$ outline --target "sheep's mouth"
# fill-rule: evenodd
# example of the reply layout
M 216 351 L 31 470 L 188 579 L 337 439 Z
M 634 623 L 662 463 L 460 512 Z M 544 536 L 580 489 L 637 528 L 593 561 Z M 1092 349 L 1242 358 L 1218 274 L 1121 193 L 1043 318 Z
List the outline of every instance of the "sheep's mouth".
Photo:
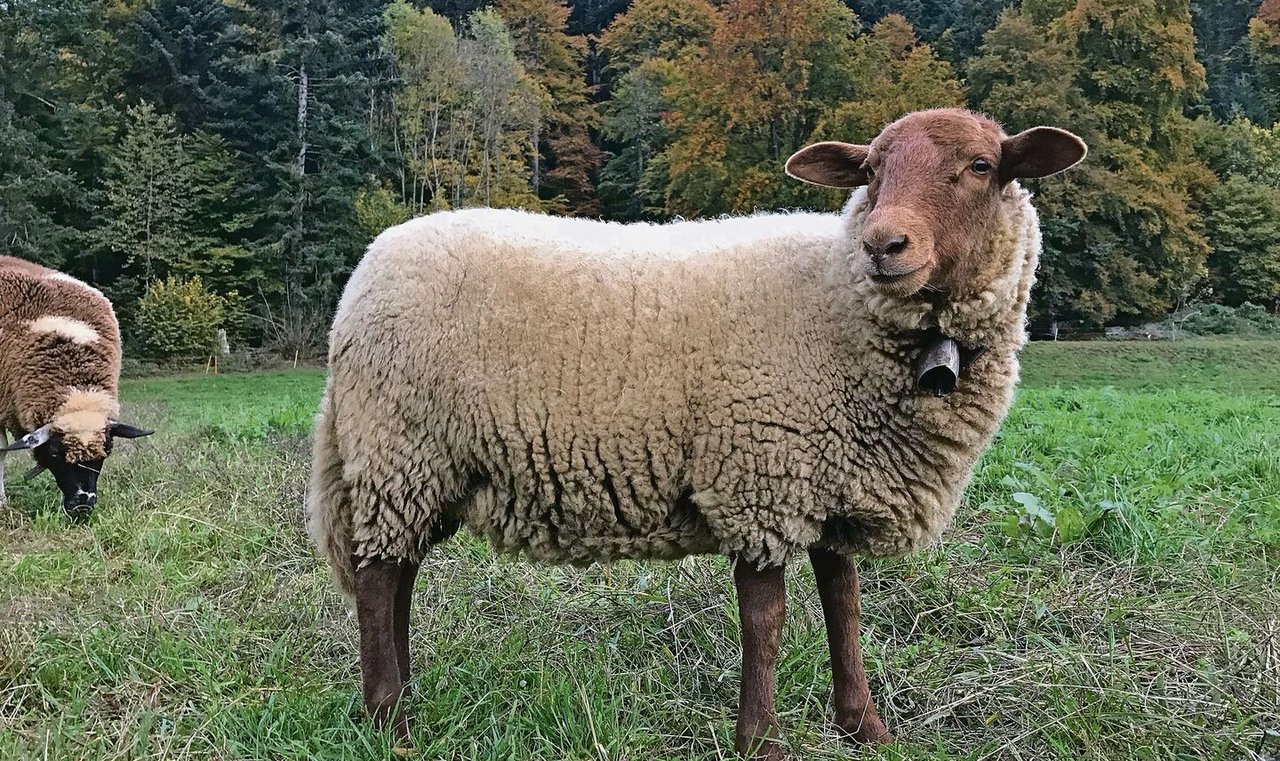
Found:
M 872 282 L 878 285 L 885 286 L 893 286 L 900 285 L 916 277 L 921 271 L 925 269 L 925 264 L 908 271 L 887 273 L 871 269 L 869 275 Z
M 870 276 L 873 282 L 880 284 L 890 284 L 900 282 L 916 274 L 919 269 L 903 273 L 889 274 L 876 272 L 872 272 Z

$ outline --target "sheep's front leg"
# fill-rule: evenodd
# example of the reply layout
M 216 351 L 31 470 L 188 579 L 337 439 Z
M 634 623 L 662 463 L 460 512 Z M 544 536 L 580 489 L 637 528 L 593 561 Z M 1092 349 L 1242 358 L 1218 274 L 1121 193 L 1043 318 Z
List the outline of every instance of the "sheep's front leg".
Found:
M 355 578 L 356 604 L 360 635 L 360 656 L 365 710 L 378 727 L 384 727 L 394 720 L 394 730 L 398 741 L 408 741 L 408 723 L 406 713 L 399 704 L 404 685 L 398 654 L 396 619 L 396 604 L 403 572 L 399 563 L 357 557 Z
M 834 688 L 835 724 L 846 735 L 858 742 L 867 743 L 890 742 L 892 738 L 873 706 L 861 654 L 859 640 L 860 594 L 857 572 L 853 560 L 826 549 L 814 548 L 809 552 L 823 609 L 832 664 Z
M 781 761 L 785 756 L 775 740 L 778 730 L 775 707 L 775 683 L 774 672 L 785 616 L 785 593 L 784 568 L 778 567 L 759 570 L 746 562 L 735 562 L 734 573 L 742 631 L 742 670 L 735 747 L 739 753 L 770 761 Z

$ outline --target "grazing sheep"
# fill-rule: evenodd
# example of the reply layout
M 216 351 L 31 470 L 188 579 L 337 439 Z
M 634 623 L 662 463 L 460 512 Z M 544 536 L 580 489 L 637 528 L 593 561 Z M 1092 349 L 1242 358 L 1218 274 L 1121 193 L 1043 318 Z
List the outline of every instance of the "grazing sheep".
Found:
M 851 554 L 898 555 L 929 543 L 950 523 L 976 461 L 1008 410 L 1019 370 L 1015 354 L 1025 341 L 1025 313 L 1040 245 L 1036 214 L 1016 179 L 1046 176 L 1076 164 L 1087 151 L 1078 137 L 1043 127 L 1010 137 L 984 117 L 956 109 L 914 113 L 887 127 L 869 146 L 822 142 L 799 151 L 787 163 L 788 174 L 816 184 L 857 189 L 842 214 L 777 214 L 666 225 L 621 225 L 494 209 L 432 214 L 389 229 L 374 242 L 346 288 L 331 333 L 330 376 L 318 420 L 308 510 L 309 529 L 358 610 L 365 706 L 377 721 L 408 731 L 397 701 L 409 677 L 408 626 L 412 583 L 427 550 L 465 525 L 500 549 L 539 560 L 570 563 L 722 553 L 732 557 L 743 631 L 743 669 L 736 739 L 737 750 L 778 759 L 772 673 L 785 612 L 784 564 L 806 552 L 814 565 L 834 667 L 836 726 L 859 742 L 890 737 L 872 705 L 858 645 L 858 583 Z M 951 340 L 959 345 L 966 369 L 954 393 L 941 397 L 917 388 L 918 358 Z
M 53 474 L 63 495 L 63 511 L 74 520 L 86 519 L 97 502 L 97 478 L 114 438 L 134 438 L 152 433 L 118 422 L 117 390 L 121 359 L 120 336 L 112 305 L 99 291 L 74 278 L 21 259 L 0 256 L 0 503 L 4 503 L 4 463 L 7 452 L 30 450 L 38 464 L 28 477 L 46 468 Z M 5 430 L 21 437 L 10 446 Z

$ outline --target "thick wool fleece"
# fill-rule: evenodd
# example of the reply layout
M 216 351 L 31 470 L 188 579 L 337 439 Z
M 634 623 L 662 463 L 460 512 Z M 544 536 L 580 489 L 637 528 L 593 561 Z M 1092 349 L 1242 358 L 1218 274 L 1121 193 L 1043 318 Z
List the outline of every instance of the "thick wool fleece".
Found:
M 105 437 L 108 420 L 118 413 L 117 390 L 121 359 L 120 335 L 111 303 L 97 290 L 74 278 L 17 258 L 0 257 L 0 428 L 23 434 L 50 423 L 62 435 L 69 462 L 80 462 L 105 457 Z
M 353 557 L 419 560 L 428 546 L 464 523 L 501 549 L 548 561 L 572 563 L 721 552 L 761 566 L 781 564 L 814 544 L 872 555 L 900 554 L 931 541 L 949 524 L 977 459 L 1008 410 L 1017 378 L 1016 352 L 1025 342 L 1025 312 L 1039 248 L 1038 224 L 1027 194 L 1014 184 L 1005 191 L 991 271 L 979 273 L 975 291 L 942 303 L 885 296 L 871 283 L 857 250 L 867 207 L 863 190 L 855 193 L 843 215 L 788 214 L 655 226 L 558 219 L 516 211 L 474 210 L 430 215 L 390 229 L 375 241 L 346 288 L 331 334 L 330 377 L 318 422 L 308 515 L 310 529 L 345 592 L 353 590 Z M 913 365 L 929 327 L 938 327 L 965 346 L 986 348 L 951 395 L 937 399 L 914 388 Z

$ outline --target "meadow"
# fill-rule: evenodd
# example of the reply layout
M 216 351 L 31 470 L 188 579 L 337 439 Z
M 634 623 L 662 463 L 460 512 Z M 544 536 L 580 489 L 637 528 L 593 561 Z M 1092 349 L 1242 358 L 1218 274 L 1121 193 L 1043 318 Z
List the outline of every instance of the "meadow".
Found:
M 88 526 L 66 524 L 51 480 L 16 481 L 26 462 L 10 461 L 11 507 L 0 510 L 0 757 L 18 759 L 707 759 L 730 758 L 739 663 L 738 628 L 727 562 L 717 557 L 575 569 L 535 566 L 493 554 L 481 542 L 462 534 L 432 555 L 419 578 L 413 619 L 415 749 L 394 748 L 359 718 L 356 628 L 304 534 L 301 514 L 311 419 L 324 377 L 318 369 L 292 372 L 128 380 L 121 391 L 131 421 L 159 429 L 154 437 L 120 445 L 104 470 L 102 501 Z M 901 559 L 862 562 L 864 639 L 874 698 L 898 742 L 866 752 L 844 745 L 828 730 L 830 679 L 819 605 L 808 567 L 790 569 L 789 618 L 778 670 L 780 723 L 795 759 L 1280 759 L 1280 341 L 1193 340 L 1173 343 L 1042 343 L 1028 347 L 1017 405 L 978 471 L 953 529 L 931 550 Z

